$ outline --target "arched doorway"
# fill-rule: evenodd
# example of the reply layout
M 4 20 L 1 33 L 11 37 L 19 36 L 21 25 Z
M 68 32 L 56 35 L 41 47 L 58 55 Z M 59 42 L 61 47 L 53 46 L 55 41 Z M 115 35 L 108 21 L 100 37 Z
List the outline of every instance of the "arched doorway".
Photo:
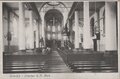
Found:
M 61 12 L 59 10 L 55 9 L 50 9 L 52 10 L 47 11 L 47 14 L 46 12 L 44 19 L 45 17 L 45 22 L 46 26 L 45 31 L 46 45 L 48 47 L 52 48 L 56 47 L 60 47 L 61 45 L 61 38 L 62 40 L 61 35 L 62 37 L 61 33 L 63 22 L 63 16 Z

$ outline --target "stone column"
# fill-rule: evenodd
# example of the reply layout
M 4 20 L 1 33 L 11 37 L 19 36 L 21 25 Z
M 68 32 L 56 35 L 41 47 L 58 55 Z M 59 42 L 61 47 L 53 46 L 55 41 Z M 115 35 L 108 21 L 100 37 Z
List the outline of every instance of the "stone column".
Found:
M 116 51 L 117 49 L 117 32 L 116 34 L 117 30 L 116 31 L 117 28 L 117 20 L 116 22 L 117 16 L 115 15 L 117 15 L 116 11 L 117 13 L 116 9 L 117 11 L 116 7 L 116 3 L 114 2 L 106 2 L 105 5 L 105 40 L 106 38 L 105 46 L 105 50 L 108 51 Z
M 39 45 L 39 26 L 37 21 L 36 23 L 36 46 L 38 49 Z
M 0 52 L 3 53 L 4 49 L 3 42 L 3 31 L 2 18 L 4 17 L 0 17 Z M 0 2 L 0 16 L 2 16 L 2 2 Z M 2 56 L 2 54 L 0 55 Z
M 40 48 L 40 40 L 41 34 L 40 33 L 41 29 L 40 26 L 41 28 L 40 24 L 41 26 L 40 21 L 38 21 L 38 48 Z
M 69 25 L 70 29 L 70 40 L 71 44 L 73 39 L 72 38 L 73 35 L 72 34 L 73 29 L 72 26 L 73 28 L 72 24 L 72 20 L 70 19 L 69 18 L 69 23 L 70 27 Z
M 68 38 L 69 42 L 70 40 L 70 21 L 68 20 L 67 26 L 69 31 Z
M 79 20 L 78 11 L 75 11 L 75 40 L 74 45 L 75 43 L 75 48 L 79 48 Z
M 62 32 L 61 37 L 61 47 L 64 47 L 64 36 Z M 61 25 L 62 25 L 61 31 L 65 30 L 64 29 L 64 25 L 63 27 L 64 24 L 64 21 L 63 20 Z
M 39 32 L 40 36 L 40 40 L 39 43 L 41 49 L 42 46 L 41 42 L 42 34 L 42 21 L 39 25 L 40 33 Z
M 45 22 L 44 17 L 45 15 L 42 11 L 41 15 L 42 23 L 41 31 L 41 35 L 43 39 L 44 42 L 41 43 L 42 47 L 43 46 L 47 45 L 45 43 Z
M 90 24 L 89 11 L 89 3 L 90 2 L 86 1 L 85 0 L 83 9 L 84 13 L 84 18 L 83 22 L 84 20 L 83 33 L 83 48 L 86 49 L 91 49 L 91 44 L 90 31 Z
M 19 2 L 19 50 L 25 50 L 25 22 L 24 24 L 25 20 L 25 15 L 24 4 L 21 2 Z
M 33 13 L 31 9 L 29 12 L 29 26 L 30 24 L 29 28 L 30 26 L 30 31 L 29 36 L 30 34 L 30 40 L 29 38 L 30 42 L 29 40 L 30 45 L 30 49 L 33 49 L 34 47 L 34 29 L 33 25 L 34 27 L 33 22 Z

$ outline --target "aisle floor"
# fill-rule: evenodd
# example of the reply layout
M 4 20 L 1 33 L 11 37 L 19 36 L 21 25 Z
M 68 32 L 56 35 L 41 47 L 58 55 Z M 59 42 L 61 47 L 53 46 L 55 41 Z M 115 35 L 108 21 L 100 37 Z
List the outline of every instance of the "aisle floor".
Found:
M 45 72 L 55 72 L 62 73 L 69 72 L 67 73 L 71 72 L 71 71 L 65 63 L 57 51 L 52 51 L 52 52 L 49 57 L 48 57 L 45 65 L 47 66 L 45 70 Z

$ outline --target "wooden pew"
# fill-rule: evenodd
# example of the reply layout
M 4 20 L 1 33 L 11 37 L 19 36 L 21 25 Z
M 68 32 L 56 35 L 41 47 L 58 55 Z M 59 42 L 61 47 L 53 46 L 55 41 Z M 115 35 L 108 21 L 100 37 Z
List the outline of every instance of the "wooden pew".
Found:
M 47 49 L 46 52 L 48 52 L 48 53 L 44 54 L 40 53 L 36 54 L 29 54 L 15 55 L 3 55 L 4 60 L 3 58 L 4 63 L 3 64 L 3 73 L 34 73 L 32 72 L 37 73 L 39 72 L 40 73 L 44 72 L 46 60 L 47 56 L 48 57 L 49 51 Z
M 106 57 L 103 52 L 87 51 L 75 51 L 75 52 L 71 50 L 67 50 L 65 49 L 60 51 L 63 53 L 61 53 L 64 60 L 69 67 L 73 72 L 117 72 L 118 68 L 117 65 L 113 65 L 116 63 L 113 63 L 118 61 L 112 61 L 115 60 L 115 57 L 108 56 Z M 109 61 L 108 63 L 108 58 L 110 58 Z

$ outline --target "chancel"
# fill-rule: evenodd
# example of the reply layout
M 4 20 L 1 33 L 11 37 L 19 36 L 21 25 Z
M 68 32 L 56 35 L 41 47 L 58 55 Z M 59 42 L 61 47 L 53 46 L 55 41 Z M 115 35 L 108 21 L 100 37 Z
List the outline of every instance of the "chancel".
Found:
M 92 1 L 92 2 L 88 1 L 78 2 L 62 2 L 52 1 L 50 2 L 3 2 L 3 18 L 2 16 L 3 22 L 3 59 L 3 73 L 59 73 L 99 73 L 103 72 L 105 73 L 118 72 L 118 28 L 117 7 L 117 2 L 115 1 L 109 2 L 111 1 L 102 1 L 96 2 Z

